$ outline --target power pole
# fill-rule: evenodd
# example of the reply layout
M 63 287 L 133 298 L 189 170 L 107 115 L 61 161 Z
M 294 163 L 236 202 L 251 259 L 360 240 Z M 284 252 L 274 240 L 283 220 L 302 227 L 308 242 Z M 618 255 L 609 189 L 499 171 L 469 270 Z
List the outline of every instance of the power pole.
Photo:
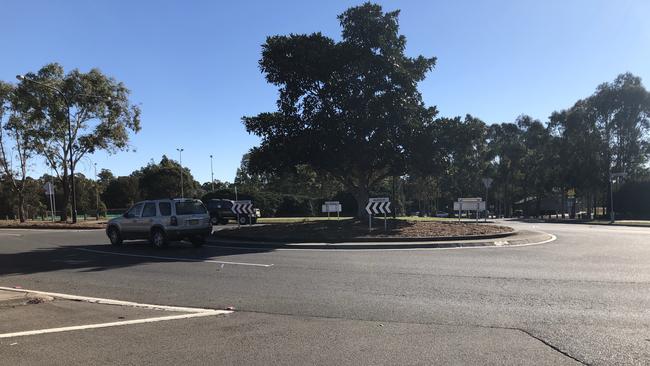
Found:
M 185 150 L 182 148 L 178 148 L 176 149 L 179 153 L 179 157 L 180 173 L 181 182 L 180 183 L 181 193 L 181 197 L 179 198 L 183 198 L 184 197 L 183 184 L 183 175 L 182 156 L 182 152 Z
M 213 193 L 214 191 L 214 183 L 213 166 L 213 155 L 210 155 L 210 159 L 211 175 L 211 189 Z

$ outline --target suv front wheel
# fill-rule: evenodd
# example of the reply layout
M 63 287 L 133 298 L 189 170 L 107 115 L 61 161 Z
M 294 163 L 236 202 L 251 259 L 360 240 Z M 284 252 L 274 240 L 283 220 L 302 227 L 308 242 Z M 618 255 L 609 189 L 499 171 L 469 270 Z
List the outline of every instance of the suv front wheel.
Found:
M 156 248 L 163 248 L 167 246 L 168 244 L 166 236 L 163 230 L 159 228 L 154 228 L 151 233 L 150 238 L 150 243 Z
M 118 228 L 114 226 L 111 226 L 108 230 L 108 236 L 112 246 L 118 246 L 122 245 L 123 241 L 120 233 Z

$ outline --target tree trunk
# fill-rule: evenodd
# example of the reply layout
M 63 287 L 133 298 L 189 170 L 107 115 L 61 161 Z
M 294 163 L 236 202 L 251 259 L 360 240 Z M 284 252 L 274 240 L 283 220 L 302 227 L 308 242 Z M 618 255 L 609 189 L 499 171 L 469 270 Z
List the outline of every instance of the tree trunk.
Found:
M 65 170 L 62 178 L 63 188 L 63 202 L 61 206 L 62 207 L 61 214 L 61 221 L 63 222 L 67 221 L 68 215 L 68 207 L 70 200 L 70 193 L 69 178 L 67 172 Z
M 363 218 L 368 216 L 367 212 L 366 212 L 365 208 L 368 202 L 369 196 L 369 192 L 368 188 L 360 187 L 355 190 L 353 195 L 357 203 L 357 211 L 356 218 Z
M 21 223 L 22 223 L 26 221 L 24 205 L 25 198 L 24 195 L 25 194 L 21 191 L 18 192 L 18 205 L 19 219 Z

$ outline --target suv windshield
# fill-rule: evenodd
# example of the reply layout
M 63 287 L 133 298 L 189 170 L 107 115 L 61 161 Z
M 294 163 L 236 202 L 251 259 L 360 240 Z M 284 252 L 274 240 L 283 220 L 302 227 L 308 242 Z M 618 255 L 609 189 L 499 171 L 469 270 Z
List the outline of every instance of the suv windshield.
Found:
M 206 210 L 203 204 L 199 201 L 182 201 L 180 202 L 175 202 L 176 214 L 177 215 L 203 214 L 205 214 Z

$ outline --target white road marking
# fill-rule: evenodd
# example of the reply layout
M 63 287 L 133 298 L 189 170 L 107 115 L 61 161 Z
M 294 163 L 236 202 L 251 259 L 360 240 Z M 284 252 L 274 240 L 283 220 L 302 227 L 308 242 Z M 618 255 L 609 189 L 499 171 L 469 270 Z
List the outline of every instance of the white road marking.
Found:
M 81 330 L 102 328 L 127 325 L 149 323 L 164 321 L 183 319 L 221 315 L 231 313 L 227 311 L 214 310 L 205 312 L 158 317 L 133 320 L 104 323 L 92 324 L 77 326 L 62 327 L 18 332 L 10 333 L 0 334 L 0 338 L 9 338 L 33 335 Z
M 157 310 L 190 313 L 158 317 L 103 323 L 99 323 L 84 325 L 53 328 L 0 334 L 0 338 L 7 338 L 52 333 L 90 329 L 102 328 L 126 325 L 139 324 L 182 319 L 230 314 L 234 311 L 197 308 L 157 305 L 101 298 L 65 294 L 59 293 L 10 288 L 11 287 L 0 287 L 1 290 L 25 293 L 34 293 L 64 299 L 82 301 L 92 303 L 140 308 L 153 310 Z
M 74 295 L 52 292 L 48 292 L 24 289 L 18 289 L 10 287 L 4 287 L 0 286 L 0 290 L 27 293 L 33 293 L 57 298 L 101 304 L 141 308 L 145 309 L 158 310 L 182 312 L 197 312 L 212 311 L 215 309 L 200 308 L 157 305 L 125 301 L 102 298 Z
M 554 241 L 558 238 L 554 234 L 545 233 L 552 238 L 540 242 L 521 244 L 512 244 L 500 246 L 486 246 L 464 247 L 431 248 L 397 248 L 375 249 L 321 249 L 299 248 L 284 248 L 262 247 L 238 247 L 214 245 L 204 245 L 208 247 L 243 250 L 290 251 L 312 251 L 335 252 L 343 251 L 344 252 L 370 252 L 393 251 L 429 251 L 452 250 L 486 249 L 500 249 L 531 246 L 545 244 Z
M 71 248 L 76 250 L 95 253 L 104 254 L 123 256 L 134 257 L 148 258 L 175 261 L 198 262 L 210 263 L 225 264 L 246 266 L 263 267 L 270 267 L 274 264 L 265 264 L 253 263 L 241 262 L 221 261 L 206 259 L 195 259 L 189 258 L 171 257 L 161 256 L 145 255 L 126 253 L 105 251 L 82 248 Z

